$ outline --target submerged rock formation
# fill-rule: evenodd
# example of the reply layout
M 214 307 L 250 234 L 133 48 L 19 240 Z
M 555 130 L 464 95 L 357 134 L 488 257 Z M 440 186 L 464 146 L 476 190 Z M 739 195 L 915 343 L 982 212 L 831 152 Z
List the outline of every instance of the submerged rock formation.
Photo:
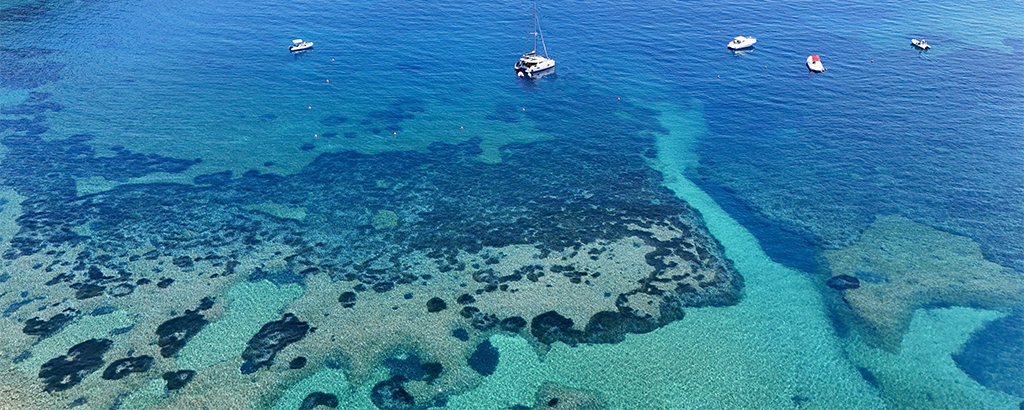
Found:
M 102 374 L 102 379 L 113 380 L 117 380 L 123 378 L 132 373 L 142 373 L 148 371 L 156 360 L 151 356 L 144 355 L 136 357 L 129 357 L 117 360 L 111 363 Z
M 194 311 L 187 311 L 184 315 L 170 319 L 158 326 L 155 332 L 159 336 L 158 343 L 161 349 L 161 355 L 166 358 L 174 356 L 177 352 L 183 348 L 189 340 L 203 328 L 209 322 L 202 315 Z
M 39 372 L 39 378 L 43 379 L 44 386 L 43 390 L 49 392 L 57 392 L 69 389 L 81 382 L 84 377 L 103 366 L 103 356 L 113 343 L 108 339 L 90 339 L 74 346 L 69 349 L 66 355 L 60 356 L 50 360 L 43 364 Z
M 551 410 L 604 410 L 608 408 L 607 405 L 601 397 L 599 393 L 592 391 L 572 388 L 551 382 L 546 382 L 540 387 L 535 395 L 535 404 L 531 409 L 538 410 L 548 409 Z
M 371 402 L 378 408 L 382 410 L 412 410 L 416 408 L 416 399 L 404 389 L 404 384 L 407 380 L 405 376 L 398 375 L 384 381 L 378 383 L 372 388 L 370 396 Z
M 242 359 L 246 361 L 243 367 L 257 369 L 261 367 L 269 367 L 273 362 L 277 354 L 288 345 L 304 338 L 311 328 L 307 323 L 299 320 L 294 314 L 288 313 L 280 320 L 267 323 L 249 341 L 246 348 L 242 353 Z
M 844 275 L 859 279 L 859 287 L 842 290 L 842 300 L 833 307 L 839 318 L 847 325 L 857 330 L 870 345 L 892 351 L 898 350 L 903 336 L 916 309 L 934 306 L 960 306 L 1005 311 L 1024 306 L 1024 277 L 1009 269 L 985 260 L 978 245 L 967 238 L 939 231 L 899 216 L 880 216 L 855 244 L 845 248 L 823 252 L 834 278 Z
M 468 359 L 468 365 L 475 371 L 484 376 L 488 376 L 494 373 L 498 365 L 499 359 L 499 351 L 487 340 L 486 340 L 477 345 L 472 355 Z
M 161 354 L 152 363 L 140 357 L 122 359 L 107 368 L 108 384 L 124 390 L 136 378 L 128 374 L 150 368 L 166 371 L 193 337 L 212 328 L 233 306 L 214 309 L 213 298 L 244 280 L 304 288 L 285 310 L 291 313 L 263 325 L 240 353 L 243 372 L 271 384 L 287 379 L 273 372 L 279 368 L 289 375 L 316 371 L 321 365 L 344 370 L 352 384 L 374 383 L 372 399 L 383 408 L 436 405 L 476 385 L 495 370 L 496 355 L 484 340 L 497 333 L 520 335 L 542 352 L 554 343 L 616 343 L 630 333 L 647 333 L 682 317 L 684 308 L 737 304 L 744 283 L 695 210 L 662 185 L 662 174 L 650 168 L 654 133 L 663 132 L 653 110 L 624 103 L 609 107 L 606 98 L 581 89 L 540 104 L 593 112 L 589 119 L 549 117 L 542 108 L 528 113 L 506 112 L 502 119 L 529 116 L 550 140 L 490 148 L 491 162 L 482 162 L 480 140 L 433 144 L 423 150 L 379 153 L 325 152 L 302 170 L 289 175 L 269 174 L 262 168 L 237 175 L 228 170 L 195 177 L 192 184 L 128 184 L 79 196 L 75 181 L 94 178 L 120 182 L 155 173 L 180 173 L 201 162 L 131 152 L 112 146 L 113 157 L 95 152 L 88 135 L 45 138 L 22 129 L 1 142 L 10 159 L 0 170 L 0 178 L 22 197 L 18 228 L 2 256 L 4 263 L 25 267 L 20 279 L 42 277 L 39 306 L 72 299 L 82 309 L 98 308 L 113 299 L 134 324 L 108 333 L 120 343 L 156 342 Z M 36 314 L 24 309 L 10 311 L 29 335 L 50 336 L 78 318 L 78 312 Z M 391 375 L 384 382 L 374 378 L 376 367 L 396 352 L 416 352 L 423 361 L 417 371 Z M 400 99 L 366 123 L 379 131 L 393 128 L 423 104 L 417 100 Z M 199 372 L 222 370 L 214 366 L 163 373 L 169 390 L 181 389 Z M 113 388 L 107 397 L 91 395 L 89 405 L 110 407 L 123 392 Z M 102 368 L 101 356 L 73 373 L 78 374 Z M 126 346 L 133 356 L 146 346 Z M 273 366 L 279 354 L 285 364 Z
M 844 290 L 855 289 L 860 287 L 860 280 L 856 277 L 851 276 L 847 275 L 838 275 L 830 278 L 826 281 L 826 285 L 831 288 L 837 290 Z
M 337 408 L 339 403 L 337 397 L 333 394 L 318 392 L 314 392 L 306 396 L 298 410 L 312 410 L 318 407 L 322 406 L 330 408 Z
M 79 312 L 73 308 L 68 308 L 63 311 L 55 315 L 48 319 L 42 319 L 38 317 L 31 318 L 26 321 L 23 330 L 23 334 L 39 336 L 42 338 L 48 337 L 60 331 L 65 326 L 76 318 Z
M 182 388 L 188 384 L 195 376 L 196 372 L 192 370 L 180 370 L 178 371 L 168 372 L 164 373 L 162 377 L 166 382 L 166 388 L 169 390 L 177 390 Z

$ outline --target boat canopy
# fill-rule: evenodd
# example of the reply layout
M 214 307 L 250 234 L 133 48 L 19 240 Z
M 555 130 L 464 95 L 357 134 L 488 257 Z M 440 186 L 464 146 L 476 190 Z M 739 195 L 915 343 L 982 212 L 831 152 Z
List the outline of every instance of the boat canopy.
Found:
M 815 62 L 819 62 L 820 60 L 820 59 L 819 55 L 812 55 L 811 58 L 812 61 Z
M 298 44 L 300 44 L 304 41 L 301 39 L 297 39 L 293 40 L 293 43 L 297 45 Z

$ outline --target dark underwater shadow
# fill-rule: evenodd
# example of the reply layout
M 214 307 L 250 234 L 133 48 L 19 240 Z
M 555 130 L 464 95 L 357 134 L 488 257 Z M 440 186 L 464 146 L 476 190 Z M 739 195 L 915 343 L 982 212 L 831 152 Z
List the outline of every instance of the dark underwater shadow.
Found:
M 527 92 L 537 92 L 542 90 L 544 86 L 549 85 L 558 79 L 557 73 L 553 70 L 548 73 L 542 74 L 533 78 L 516 77 L 516 81 L 520 88 Z

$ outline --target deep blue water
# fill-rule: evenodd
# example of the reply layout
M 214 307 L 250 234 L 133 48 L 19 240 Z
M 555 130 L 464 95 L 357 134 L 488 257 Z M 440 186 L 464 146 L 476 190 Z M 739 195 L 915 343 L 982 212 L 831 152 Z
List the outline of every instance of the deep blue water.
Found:
M 304 206 L 311 212 L 329 213 L 333 201 L 359 201 L 304 191 L 330 179 L 317 172 L 346 172 L 332 165 L 369 163 L 375 177 L 386 173 L 392 160 L 397 174 L 457 152 L 480 154 L 486 164 L 529 150 L 536 140 L 555 140 L 580 149 L 568 172 L 599 185 L 609 170 L 629 170 L 641 158 L 654 159 L 653 138 L 666 132 L 651 105 L 701 103 L 708 131 L 698 139 L 699 166 L 686 174 L 757 238 L 774 261 L 816 276 L 826 269 L 817 254 L 852 244 L 877 216 L 895 215 L 978 242 L 986 259 L 1024 275 L 1024 8 L 1019 1 L 894 5 L 889 2 L 791 1 L 772 2 L 608 1 L 558 1 L 539 4 L 547 50 L 557 62 L 557 73 L 533 82 L 516 80 L 511 69 L 527 38 L 530 3 L 473 4 L 397 1 L 350 2 L 44 1 L 3 2 L 0 9 L 0 151 L 0 186 L 28 198 L 27 202 L 66 201 L 67 207 L 46 208 L 47 234 L 71 239 L 93 214 L 77 208 L 76 196 L 102 192 L 90 201 L 129 205 L 168 184 L 195 182 L 203 186 L 234 186 L 232 193 L 208 194 L 225 203 L 254 204 L 271 197 L 278 203 Z M 758 37 L 754 50 L 730 53 L 724 45 L 737 34 Z M 525 182 L 502 186 L 508 198 L 541 196 L 541 190 Z M 606 185 L 622 188 L 658 179 L 638 171 Z M 820 54 L 828 72 L 812 75 L 803 65 L 808 54 Z M 314 41 L 315 49 L 291 55 L 286 48 L 294 37 Z M 469 165 L 462 168 L 502 183 L 501 171 Z M 145 225 L 145 217 L 122 215 L 115 223 L 138 223 L 138 231 L 163 229 Z M 927 38 L 934 48 L 923 53 L 910 46 L 909 38 Z M 559 172 L 553 161 L 537 166 L 538 174 Z M 175 186 L 182 198 L 208 195 Z M 453 190 L 464 189 L 463 177 L 451 176 Z M 113 181 L 140 184 L 106 191 Z M 257 229 L 225 223 L 217 229 Z M 32 249 L 32 237 L 14 245 Z M 10 199 L 0 199 L 0 210 L 11 208 Z M 437 184 L 446 186 L 444 173 L 436 173 Z M 336 211 L 354 219 L 359 212 Z M 199 222 L 181 229 L 204 229 Z
M 828 71 L 836 76 L 844 69 L 843 78 L 790 84 L 772 83 L 748 84 L 743 91 L 763 95 L 805 95 L 805 100 L 738 100 L 724 97 L 732 93 L 715 93 L 710 95 L 718 109 L 707 109 L 712 137 L 701 146 L 701 159 L 709 175 L 720 176 L 719 164 L 744 163 L 740 173 L 770 176 L 771 188 L 758 179 L 744 181 L 732 187 L 741 193 L 784 192 L 781 199 L 753 205 L 766 214 L 787 213 L 786 209 L 802 208 L 797 212 L 815 219 L 808 223 L 794 216 L 780 218 L 788 225 L 799 226 L 824 247 L 847 243 L 878 214 L 901 214 L 942 230 L 968 236 L 983 244 L 987 257 L 1020 271 L 1021 158 L 1020 91 L 1022 84 L 1017 65 L 1022 53 L 1019 43 L 1013 54 L 970 48 L 944 56 L 942 62 L 920 58 L 916 51 L 907 49 L 886 53 L 864 53 L 857 69 L 841 67 Z M 749 113 L 756 121 L 735 122 L 736 113 Z M 853 53 L 859 51 L 851 45 L 846 51 Z M 1007 40 L 1007 45 L 1015 45 L 1017 40 Z

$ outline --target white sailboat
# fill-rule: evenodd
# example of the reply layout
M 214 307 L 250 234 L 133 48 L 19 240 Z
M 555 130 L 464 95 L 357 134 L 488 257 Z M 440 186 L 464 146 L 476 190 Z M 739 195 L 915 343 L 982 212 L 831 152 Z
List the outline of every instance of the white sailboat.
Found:
M 546 74 L 555 67 L 555 60 L 548 57 L 541 30 L 539 25 L 539 21 L 536 10 L 536 4 L 534 4 L 533 17 L 533 30 L 529 34 L 533 35 L 533 51 L 524 53 L 520 59 L 515 63 L 515 70 L 518 77 L 532 78 L 536 78 Z M 543 52 L 543 56 L 537 54 L 537 38 L 539 35 Z M 529 39 L 527 43 L 527 49 L 529 46 Z

